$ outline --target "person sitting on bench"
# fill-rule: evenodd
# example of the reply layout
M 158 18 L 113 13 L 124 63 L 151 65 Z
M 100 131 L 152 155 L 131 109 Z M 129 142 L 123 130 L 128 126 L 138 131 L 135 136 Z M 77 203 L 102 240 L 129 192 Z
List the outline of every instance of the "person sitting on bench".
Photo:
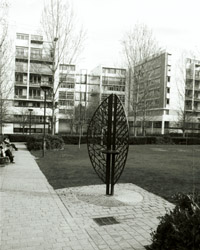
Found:
M 4 147 L 3 149 L 3 145 L 4 144 L 0 143 L 0 157 L 4 158 L 5 156 L 6 158 Z
M 11 149 L 10 151 L 9 146 L 5 145 L 2 141 L 2 143 L 0 143 L 0 145 L 2 157 L 4 157 L 8 156 L 9 159 L 11 163 L 14 163 L 14 156 L 12 154 Z
M 7 138 L 4 138 L 3 142 L 7 145 L 8 145 L 15 149 L 16 152 L 18 150 L 14 143 L 10 143 L 10 142 L 9 138 L 5 137 Z

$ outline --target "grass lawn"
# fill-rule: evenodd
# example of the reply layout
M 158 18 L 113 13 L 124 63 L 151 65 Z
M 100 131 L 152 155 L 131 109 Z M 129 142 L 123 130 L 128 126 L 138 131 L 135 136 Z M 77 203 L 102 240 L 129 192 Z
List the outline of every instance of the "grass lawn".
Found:
M 119 183 L 132 183 L 137 185 L 172 202 L 173 200 L 171 196 L 178 192 L 183 192 L 185 193 L 192 192 L 194 187 L 196 190 L 200 190 L 200 146 L 198 145 L 187 146 L 183 145 L 131 145 L 129 148 L 129 152 L 127 162 L 123 173 L 118 182 Z M 40 168 L 54 189 L 86 185 L 103 184 L 93 169 L 89 159 L 86 145 L 81 145 L 80 150 L 77 145 L 66 145 L 64 151 L 46 151 L 45 158 L 41 158 L 42 152 L 40 151 L 31 152 L 38 158 L 37 161 Z

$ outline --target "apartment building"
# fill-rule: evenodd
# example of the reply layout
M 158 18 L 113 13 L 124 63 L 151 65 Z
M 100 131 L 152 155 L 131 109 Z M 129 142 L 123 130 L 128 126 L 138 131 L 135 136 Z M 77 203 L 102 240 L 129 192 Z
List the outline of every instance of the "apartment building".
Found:
M 61 120 L 59 118 L 59 133 L 66 132 L 71 133 L 72 131 L 75 132 L 82 130 L 83 133 L 86 132 L 88 120 L 89 120 L 100 103 L 107 97 L 112 93 L 114 93 L 118 95 L 125 107 L 126 106 L 125 102 L 126 80 L 126 70 L 121 68 L 114 68 L 99 66 L 92 70 L 89 74 L 86 69 L 76 73 L 76 77 L 74 89 L 65 93 L 68 95 L 70 95 L 73 100 L 72 103 L 74 102 L 74 109 L 71 105 L 71 112 L 66 111 L 67 116 Z M 61 84 L 59 92 L 59 97 L 62 86 Z
M 14 94 L 14 98 L 13 103 L 15 108 L 13 111 L 14 120 L 13 121 L 13 133 L 41 133 L 43 130 L 44 117 L 43 113 L 44 103 L 44 93 L 40 86 L 43 85 L 47 85 L 53 88 L 52 64 L 53 64 L 52 52 L 49 48 L 49 44 L 43 40 L 43 36 L 18 33 L 16 34 L 15 55 L 15 71 Z M 50 129 L 51 107 L 52 103 L 50 93 L 47 93 L 46 100 L 46 130 L 49 131 Z M 31 128 L 29 127 L 31 122 Z
M 43 35 L 35 35 L 27 33 L 17 33 L 15 38 L 14 55 L 13 59 L 14 63 L 14 68 L 13 93 L 11 97 L 11 105 L 10 112 L 12 116 L 8 123 L 4 124 L 4 129 L 3 133 L 43 133 L 44 129 L 44 103 L 45 93 L 41 87 L 44 85 L 50 87 L 46 94 L 46 107 L 45 128 L 46 132 L 51 132 L 52 106 L 52 92 L 57 88 L 55 99 L 55 133 L 66 133 L 77 132 L 80 124 L 86 129 L 86 123 L 102 100 L 112 93 L 117 93 L 125 106 L 126 70 L 124 69 L 99 66 L 89 73 L 87 70 L 77 70 L 76 65 L 61 63 L 53 75 L 53 66 L 55 55 L 50 43 L 44 40 Z
M 179 55 L 175 53 L 161 52 L 162 53 L 156 54 L 137 65 L 134 70 L 134 76 L 129 76 L 129 84 L 128 88 L 130 93 L 129 98 L 129 114 L 130 132 L 133 134 L 156 134 L 183 133 L 186 128 L 188 133 L 195 132 L 194 127 L 197 133 L 199 128 L 200 108 L 200 70 L 200 66 L 199 61 L 188 59 L 186 64 L 180 64 Z
M 126 69 L 122 68 L 114 68 L 100 65 L 91 71 L 92 74 L 99 75 L 100 77 L 100 91 L 99 93 L 101 102 L 111 94 L 113 93 L 118 95 L 124 106 L 125 107 L 127 107 L 127 103 L 125 102 L 126 92 Z
M 155 55 L 142 62 L 135 67 L 134 71 L 134 75 L 129 74 L 129 116 L 129 120 L 131 131 L 131 133 L 138 134 L 154 133 L 158 133 L 165 134 L 165 129 L 169 127 L 169 118 L 171 82 L 171 69 L 170 60 L 171 54 L 163 52 Z
M 189 129 L 196 130 L 197 133 L 200 128 L 200 61 L 198 60 L 186 58 L 186 72 L 185 76 L 186 81 L 185 82 L 185 97 L 184 108 L 186 115 L 186 128 Z

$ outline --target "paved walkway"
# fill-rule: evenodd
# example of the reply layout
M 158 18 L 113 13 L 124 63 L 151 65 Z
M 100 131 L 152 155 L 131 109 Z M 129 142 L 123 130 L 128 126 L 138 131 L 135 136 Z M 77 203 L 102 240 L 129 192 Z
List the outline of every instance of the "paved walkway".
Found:
M 4 167 L 0 167 L 0 225 L 1 229 L 0 234 L 0 250 L 12 249 L 29 250 L 56 250 L 60 249 L 65 250 L 70 249 L 76 250 L 83 249 L 88 250 L 105 249 L 122 250 L 122 249 L 145 250 L 144 246 L 150 243 L 150 234 L 152 230 L 155 230 L 159 221 L 158 217 L 166 213 L 166 209 L 174 207 L 170 203 L 132 184 L 121 184 L 115 185 L 115 191 L 116 195 L 112 197 L 105 196 L 105 185 L 89 186 L 63 189 L 54 191 L 39 168 L 32 155 L 26 149 L 24 143 L 17 144 L 19 151 L 14 152 L 15 156 L 15 164 L 9 164 Z M 100 225 L 93 219 L 108 217 L 104 220 L 100 220 L 101 223 L 105 222 L 112 225 Z M 116 224 L 110 224 L 115 222 L 110 217 L 116 220 Z

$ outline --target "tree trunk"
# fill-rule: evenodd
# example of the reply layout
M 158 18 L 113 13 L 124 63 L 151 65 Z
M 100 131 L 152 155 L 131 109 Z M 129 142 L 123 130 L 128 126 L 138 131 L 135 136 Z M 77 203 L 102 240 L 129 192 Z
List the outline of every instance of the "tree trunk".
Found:
M 52 107 L 52 112 L 51 127 L 51 131 L 52 135 L 55 135 L 55 97 L 53 94 Z

